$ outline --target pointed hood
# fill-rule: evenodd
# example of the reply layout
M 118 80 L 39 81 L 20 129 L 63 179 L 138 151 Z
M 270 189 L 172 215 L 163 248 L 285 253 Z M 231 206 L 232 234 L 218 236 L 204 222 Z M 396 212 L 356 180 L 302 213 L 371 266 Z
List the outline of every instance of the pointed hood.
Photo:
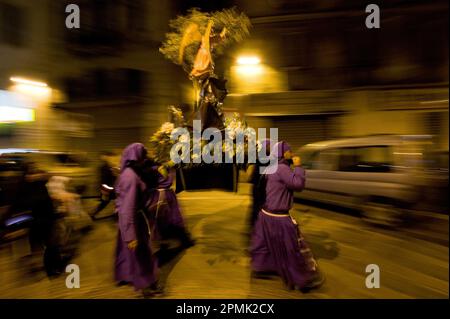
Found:
M 271 151 L 271 156 L 278 158 L 278 160 L 281 160 L 285 158 L 283 157 L 285 152 L 291 150 L 291 149 L 290 145 L 286 142 L 284 141 L 280 141 L 274 145 Z
M 129 167 L 132 162 L 137 162 L 141 161 L 145 159 L 147 154 L 147 150 L 143 144 L 141 143 L 135 143 L 128 145 L 124 150 L 122 154 L 120 168 L 122 172 L 126 167 Z

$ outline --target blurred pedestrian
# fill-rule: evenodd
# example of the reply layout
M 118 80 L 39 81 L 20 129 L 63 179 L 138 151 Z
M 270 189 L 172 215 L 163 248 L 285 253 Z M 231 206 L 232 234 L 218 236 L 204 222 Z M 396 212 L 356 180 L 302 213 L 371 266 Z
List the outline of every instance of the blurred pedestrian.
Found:
M 173 163 L 170 162 L 165 165 L 158 165 L 156 164 L 152 167 L 152 171 L 156 174 L 156 187 L 152 190 L 147 204 L 147 208 L 155 223 L 155 230 L 153 238 L 159 241 L 174 238 L 178 239 L 181 243 L 181 247 L 186 248 L 193 246 L 195 242 L 187 230 L 174 189 L 175 188 L 174 183 L 176 174 Z
M 53 201 L 46 186 L 49 176 L 46 172 L 38 169 L 35 163 L 29 162 L 25 168 L 25 178 L 23 192 L 24 207 L 31 210 L 33 220 L 30 228 L 29 237 L 32 255 L 35 256 L 44 250 L 43 264 L 48 276 L 52 276 L 59 275 L 63 271 L 64 263 L 61 253 L 61 234 L 57 226 L 61 221 L 62 216 L 56 213 Z
M 251 264 L 254 276 L 258 277 L 267 273 L 276 273 L 281 276 L 288 287 L 292 289 L 299 289 L 304 292 L 320 286 L 323 282 L 324 278 L 318 270 L 317 263 L 304 239 L 296 221 L 289 213 L 293 203 L 293 192 L 302 190 L 305 185 L 305 172 L 301 165 L 300 157 L 293 157 L 289 145 L 283 141 L 274 145 L 271 155 L 278 157 L 278 165 L 275 173 L 265 175 L 265 199 L 257 219 L 252 237 L 251 250 Z M 289 166 L 289 161 L 293 161 L 294 171 Z
M 151 234 L 150 225 L 143 210 L 144 206 L 146 191 L 146 185 L 142 178 L 142 168 L 145 162 L 147 151 L 143 144 L 139 143 L 133 143 L 126 147 L 122 155 L 120 168 L 121 172 L 116 185 L 116 207 L 118 214 L 118 225 L 119 229 L 118 234 L 115 264 L 115 277 L 116 281 L 122 284 L 127 282 L 133 284 L 136 290 L 142 290 L 144 296 L 150 296 L 163 292 L 157 281 L 157 265 L 156 258 L 153 256 L 151 246 Z
M 81 230 L 92 226 L 92 222 L 84 208 L 81 201 L 81 197 L 75 190 L 72 184 L 72 178 L 65 176 L 52 176 L 46 185 L 55 207 L 57 213 L 63 217 L 72 230 Z
M 96 220 L 96 215 L 106 207 L 115 197 L 114 187 L 116 176 L 114 170 L 110 162 L 110 158 L 115 155 L 113 152 L 105 151 L 101 155 L 101 163 L 99 171 L 100 179 L 100 191 L 101 195 L 99 204 L 91 214 L 92 219 Z

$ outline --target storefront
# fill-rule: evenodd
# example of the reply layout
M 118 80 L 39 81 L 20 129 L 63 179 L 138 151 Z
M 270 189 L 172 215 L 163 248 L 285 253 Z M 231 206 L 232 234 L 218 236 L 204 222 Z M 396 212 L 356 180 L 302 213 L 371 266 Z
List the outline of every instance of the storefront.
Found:
M 5 90 L 0 90 L 0 148 L 4 148 L 17 147 L 16 138 L 18 130 L 20 130 L 20 126 L 26 125 L 31 122 L 35 122 L 35 105 L 32 100 L 21 94 Z

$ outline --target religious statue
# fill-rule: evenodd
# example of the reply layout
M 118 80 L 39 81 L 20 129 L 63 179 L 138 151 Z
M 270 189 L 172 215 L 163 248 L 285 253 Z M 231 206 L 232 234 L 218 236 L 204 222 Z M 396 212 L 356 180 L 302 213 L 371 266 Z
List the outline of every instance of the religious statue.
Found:
M 224 27 L 218 36 L 214 34 L 213 27 L 213 20 L 209 20 L 204 34 L 202 35 L 197 24 L 193 23 L 187 28 L 183 36 L 180 48 L 179 61 L 182 62 L 185 47 L 201 38 L 201 43 L 195 58 L 192 69 L 189 76 L 193 83 L 195 91 L 195 102 L 193 115 L 193 119 L 201 120 L 202 124 L 202 130 L 209 127 L 214 127 L 223 130 L 224 126 L 223 114 L 221 108 L 227 93 L 225 86 L 226 81 L 218 78 L 214 75 L 214 62 L 212 56 L 212 52 L 215 46 L 225 39 L 227 29 Z
M 212 127 L 224 130 L 224 118 L 222 106 L 227 93 L 226 86 L 226 80 L 218 77 L 214 72 L 214 57 L 222 53 L 225 46 L 233 42 L 239 42 L 249 34 L 250 20 L 243 14 L 238 14 L 235 9 L 226 9 L 218 12 L 208 13 L 203 13 L 194 9 L 186 16 L 180 16 L 169 24 L 177 31 L 166 35 L 166 40 L 160 50 L 166 57 L 184 68 L 193 84 L 195 96 L 192 119 L 202 120 L 202 130 Z

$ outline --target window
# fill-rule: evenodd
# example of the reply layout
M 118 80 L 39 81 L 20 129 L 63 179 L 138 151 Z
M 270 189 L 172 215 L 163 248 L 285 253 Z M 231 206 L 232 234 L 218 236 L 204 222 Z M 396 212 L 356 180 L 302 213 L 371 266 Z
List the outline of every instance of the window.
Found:
M 306 169 L 313 169 L 313 162 L 317 160 L 318 154 L 319 153 L 307 150 L 301 150 L 299 155 L 300 155 L 302 163 L 302 167 Z
M 369 146 L 367 147 L 361 147 L 343 148 L 339 150 L 339 171 L 356 172 L 390 172 L 392 161 L 392 153 L 389 146 Z
M 17 6 L 5 3 L 0 3 L 0 43 L 3 43 L 18 47 L 24 46 L 25 42 L 26 27 L 25 10 Z
M 313 162 L 313 169 L 324 170 L 329 170 L 333 171 L 337 169 L 338 151 L 336 150 L 325 150 L 318 153 L 318 154 Z

